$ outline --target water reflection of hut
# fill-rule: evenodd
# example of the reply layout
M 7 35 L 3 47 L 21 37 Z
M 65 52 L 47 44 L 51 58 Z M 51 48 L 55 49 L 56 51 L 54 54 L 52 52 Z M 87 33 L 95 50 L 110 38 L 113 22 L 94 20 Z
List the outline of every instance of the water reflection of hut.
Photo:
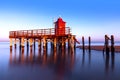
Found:
M 34 65 L 38 64 L 42 66 L 51 65 L 56 65 L 57 68 L 58 66 L 57 67 L 58 63 L 60 66 L 66 66 L 67 63 L 69 66 L 70 67 L 72 67 L 74 64 L 75 55 L 72 53 L 65 53 L 68 51 L 65 50 L 60 52 L 58 51 L 53 52 L 51 49 L 50 54 L 49 56 L 47 52 L 49 51 L 45 52 L 39 52 L 38 50 L 38 54 L 34 55 L 34 52 L 32 48 L 29 49 L 31 50 L 26 52 L 30 52 L 25 54 L 25 51 L 21 49 L 22 50 L 18 50 L 20 52 L 18 53 L 17 53 L 17 48 L 13 54 L 11 50 L 10 53 L 10 62 L 11 66 L 12 64 L 16 65 L 20 64 L 18 65 L 24 65 L 29 64 Z M 70 58 L 70 62 L 69 59 L 65 58 L 68 56 Z M 16 54 L 20 54 L 18 55 Z

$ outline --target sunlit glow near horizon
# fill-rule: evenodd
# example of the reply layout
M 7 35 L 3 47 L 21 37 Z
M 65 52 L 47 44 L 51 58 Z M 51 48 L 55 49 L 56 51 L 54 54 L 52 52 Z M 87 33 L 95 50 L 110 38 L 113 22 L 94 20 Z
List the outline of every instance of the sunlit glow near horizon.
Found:
M 114 35 L 116 41 L 120 41 L 120 1 L 110 0 L 111 1 L 105 0 L 107 1 L 101 0 L 90 0 L 92 1 L 87 0 L 81 1 L 83 0 L 63 0 L 59 1 L 53 0 L 4 0 L 0 1 L 0 41 L 5 41 L 9 40 L 9 31 L 19 30 L 40 29 L 48 28 L 52 28 L 54 27 L 53 23 L 59 16 L 60 14 L 63 19 L 63 20 L 67 22 L 66 27 L 70 27 L 71 29 L 72 34 L 77 35 L 75 36 L 79 39 L 81 39 L 82 35 L 83 37 L 84 35 L 86 40 L 90 35 L 93 41 L 104 41 L 104 35 L 106 34 L 109 36 Z

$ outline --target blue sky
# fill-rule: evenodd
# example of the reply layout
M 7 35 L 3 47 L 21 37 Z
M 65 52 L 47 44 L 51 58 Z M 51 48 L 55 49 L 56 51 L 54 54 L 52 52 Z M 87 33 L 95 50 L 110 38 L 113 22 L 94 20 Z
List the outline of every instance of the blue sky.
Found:
M 91 36 L 93 40 L 104 40 L 104 35 L 106 34 L 110 35 L 109 36 L 113 34 L 114 35 L 116 40 L 120 40 L 120 1 L 118 0 L 0 0 L 0 40 L 8 40 L 9 38 L 9 31 L 13 30 L 30 29 L 52 28 L 53 26 L 53 21 L 57 19 L 60 15 L 63 19 L 63 20 L 67 22 L 67 26 L 71 27 L 72 31 L 73 34 L 77 35 L 77 38 L 81 38 L 81 36 L 85 36 L 86 40 L 88 36 Z

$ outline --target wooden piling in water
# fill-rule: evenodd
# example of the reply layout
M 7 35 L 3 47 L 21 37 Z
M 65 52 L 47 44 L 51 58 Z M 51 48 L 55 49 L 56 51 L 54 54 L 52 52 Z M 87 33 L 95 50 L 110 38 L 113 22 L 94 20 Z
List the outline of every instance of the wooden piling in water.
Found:
M 41 39 L 38 39 L 38 47 L 40 51 L 41 49 Z
M 46 52 L 48 49 L 48 42 L 46 38 Z
M 111 35 L 111 52 L 113 55 L 115 51 L 114 44 L 114 37 L 115 36 Z
M 54 48 L 54 51 L 56 51 L 57 47 L 56 43 L 57 45 L 57 41 L 55 37 L 54 39 L 54 43 L 53 41 L 54 46 L 53 50 Z
M 71 50 L 73 54 L 74 52 L 74 45 L 75 47 L 74 40 L 74 36 L 71 36 L 71 44 L 70 42 L 71 46 Z
M 16 47 L 16 39 L 15 37 L 14 44 L 15 49 Z
M 82 38 L 82 44 L 83 54 L 85 51 L 85 47 L 84 36 Z
M 43 37 L 43 49 L 45 52 L 46 48 L 46 39 L 47 38 Z
M 25 43 L 23 36 L 21 39 L 21 46 L 23 49 L 24 45 L 24 41 Z
M 19 45 L 21 49 L 21 38 L 19 38 Z
M 10 38 L 10 49 L 12 52 L 12 38 Z
M 64 49 L 66 49 L 66 42 L 64 42 Z
M 37 39 L 34 38 L 33 42 L 34 40 L 34 51 L 35 49 L 36 41 L 35 40 Z
M 26 39 L 27 43 L 26 45 L 28 49 L 29 47 L 29 39 L 27 37 L 27 41 Z
M 30 47 L 32 47 L 33 43 L 33 39 L 31 38 L 29 39 Z
M 70 37 L 68 37 L 68 52 L 70 49 Z
M 106 54 L 109 55 L 109 38 L 106 34 L 105 36 L 105 46 Z
M 50 43 L 51 47 L 51 51 L 55 50 L 54 49 L 54 39 L 52 39 Z
M 76 52 L 76 46 L 75 35 L 74 38 L 74 49 Z
M 88 47 L 90 53 L 91 51 L 91 38 L 90 35 L 88 39 L 89 42 Z
M 64 39 L 64 38 L 62 38 L 62 50 L 64 50 L 65 46 L 64 42 L 65 44 Z

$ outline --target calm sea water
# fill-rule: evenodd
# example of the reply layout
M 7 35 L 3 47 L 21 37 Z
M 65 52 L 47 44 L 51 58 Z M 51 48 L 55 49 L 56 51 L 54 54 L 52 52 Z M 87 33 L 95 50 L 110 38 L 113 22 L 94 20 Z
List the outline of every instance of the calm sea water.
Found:
M 50 47 L 48 47 L 47 55 L 43 52 L 41 52 L 39 51 L 37 45 L 35 51 L 33 50 L 35 49 L 27 51 L 25 46 L 25 50 L 21 52 L 20 51 L 18 45 L 16 50 L 15 48 L 14 50 L 14 46 L 12 51 L 10 51 L 9 46 L 9 42 L 0 42 L 0 80 L 120 80 L 120 53 L 115 53 L 115 55 L 113 56 L 111 56 L 111 52 L 109 55 L 103 54 L 103 52 L 102 51 L 98 51 L 92 50 L 90 54 L 86 49 L 85 53 L 82 53 L 84 52 L 80 49 L 78 47 L 73 55 L 69 50 L 62 51 L 64 50 L 60 50 L 55 53 L 56 52 L 51 51 Z

